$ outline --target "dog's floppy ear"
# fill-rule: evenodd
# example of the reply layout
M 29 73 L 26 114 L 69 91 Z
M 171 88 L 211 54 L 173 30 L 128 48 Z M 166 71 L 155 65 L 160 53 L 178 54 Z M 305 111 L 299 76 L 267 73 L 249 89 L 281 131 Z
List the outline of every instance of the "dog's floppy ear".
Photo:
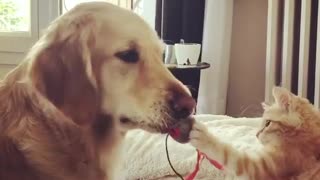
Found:
M 39 51 L 34 54 L 35 57 L 32 61 L 30 70 L 33 83 L 38 90 L 57 107 L 78 124 L 84 124 L 93 119 L 99 109 L 100 105 L 96 81 L 93 73 L 91 59 L 91 52 L 94 47 L 95 41 L 95 20 L 88 15 L 84 15 L 75 19 L 59 19 L 49 27 L 48 31 L 37 44 L 32 51 Z

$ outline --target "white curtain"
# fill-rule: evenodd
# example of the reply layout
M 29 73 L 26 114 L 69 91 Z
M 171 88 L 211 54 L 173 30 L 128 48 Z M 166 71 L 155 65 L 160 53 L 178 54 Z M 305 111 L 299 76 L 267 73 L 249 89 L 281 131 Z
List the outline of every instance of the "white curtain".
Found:
M 202 61 L 210 63 L 211 67 L 210 69 L 202 70 L 200 82 L 198 102 L 197 113 L 200 114 L 225 114 L 227 98 L 227 91 L 229 68 L 230 49 L 232 25 L 233 7 L 233 0 L 206 0 L 204 27 L 203 39 L 202 54 Z

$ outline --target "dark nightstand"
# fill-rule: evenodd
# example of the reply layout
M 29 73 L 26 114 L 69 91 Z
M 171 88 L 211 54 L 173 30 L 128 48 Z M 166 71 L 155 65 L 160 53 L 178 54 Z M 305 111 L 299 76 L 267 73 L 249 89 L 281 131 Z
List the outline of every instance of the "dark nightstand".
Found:
M 166 64 L 166 67 L 170 70 L 172 74 L 184 84 L 190 88 L 193 98 L 197 101 L 199 88 L 201 70 L 206 69 L 210 67 L 210 64 L 205 62 L 200 62 L 196 65 L 184 65 L 170 64 Z

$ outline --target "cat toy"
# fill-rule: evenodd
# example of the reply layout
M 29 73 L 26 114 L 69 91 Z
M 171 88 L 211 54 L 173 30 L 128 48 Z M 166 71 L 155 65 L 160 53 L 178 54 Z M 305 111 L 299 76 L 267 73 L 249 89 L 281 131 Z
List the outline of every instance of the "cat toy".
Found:
M 171 129 L 168 134 L 167 134 L 165 143 L 167 159 L 171 168 L 178 177 L 182 180 L 194 180 L 200 168 L 201 163 L 205 157 L 213 166 L 220 170 L 223 170 L 223 166 L 219 163 L 216 161 L 209 158 L 203 153 L 198 150 L 197 151 L 197 161 L 194 170 L 186 177 L 185 178 L 180 174 L 176 171 L 172 164 L 169 156 L 168 145 L 168 137 L 170 136 L 175 140 L 180 143 L 187 143 L 189 140 L 189 133 L 192 127 L 194 120 L 195 119 L 190 118 L 179 122 L 176 126 Z

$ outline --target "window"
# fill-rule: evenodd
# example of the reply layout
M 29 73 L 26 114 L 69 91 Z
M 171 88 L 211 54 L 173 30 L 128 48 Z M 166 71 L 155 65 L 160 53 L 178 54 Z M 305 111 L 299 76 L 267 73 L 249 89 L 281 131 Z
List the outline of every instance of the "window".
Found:
M 75 6 L 80 3 L 94 1 L 98 1 L 96 0 L 62 0 L 63 2 L 63 13 L 67 11 Z M 131 9 L 132 2 L 133 3 L 135 3 L 133 2 L 138 0 L 98 0 L 99 1 L 103 1 L 111 3 L 119 6 L 124 8 Z
M 156 0 L 98 0 L 108 2 L 133 11 L 138 14 L 144 19 L 152 26 L 150 27 L 155 27 L 155 14 Z M 62 0 L 62 13 L 66 12 L 67 11 L 75 6 L 80 3 L 94 1 L 98 1 L 96 0 Z
M 22 56 L 26 53 L 39 38 L 41 34 L 42 30 L 46 29 L 49 23 L 62 13 L 67 11 L 76 5 L 83 2 L 96 1 L 98 0 L 0 0 L 0 64 L 15 64 L 20 61 Z M 132 10 L 143 18 L 154 28 L 155 14 L 155 10 L 156 0 L 99 0 L 112 3 L 121 7 Z
M 0 52 L 25 52 L 38 38 L 38 32 L 37 5 L 37 0 L 0 0 Z
M 5 0 L 0 0 L 0 32 L 2 33 L 15 32 L 29 32 L 30 28 L 30 8 L 26 8 L 26 7 L 30 7 L 30 1 L 20 0 L 21 1 Z
M 18 63 L 22 60 L 26 53 L 35 43 L 38 40 L 42 30 L 44 30 L 52 20 L 56 18 L 60 13 L 60 0 L 0 0 L 0 68 L 2 64 L 10 65 L 14 65 Z

